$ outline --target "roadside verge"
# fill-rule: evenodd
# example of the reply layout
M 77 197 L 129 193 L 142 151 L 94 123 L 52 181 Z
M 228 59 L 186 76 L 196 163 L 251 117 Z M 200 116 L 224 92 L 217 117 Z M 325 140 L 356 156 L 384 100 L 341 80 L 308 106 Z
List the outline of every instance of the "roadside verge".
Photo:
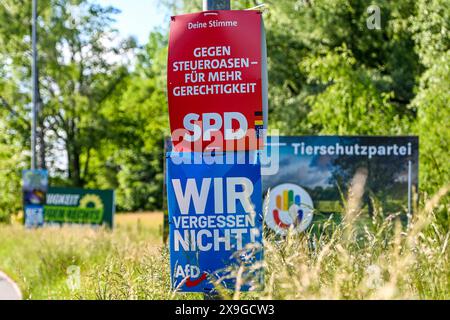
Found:
M 22 294 L 19 288 L 16 283 L 9 278 L 6 274 L 0 271 L 0 300 L 22 300 Z

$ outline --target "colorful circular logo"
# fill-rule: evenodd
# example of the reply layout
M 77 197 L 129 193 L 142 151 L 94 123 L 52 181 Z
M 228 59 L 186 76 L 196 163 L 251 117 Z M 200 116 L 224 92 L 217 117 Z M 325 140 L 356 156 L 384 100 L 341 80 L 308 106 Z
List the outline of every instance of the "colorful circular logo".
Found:
M 266 199 L 266 205 L 267 209 L 265 219 L 266 225 L 275 232 L 280 235 L 286 235 L 289 229 L 292 227 L 294 233 L 299 233 L 305 231 L 311 224 L 313 217 L 313 211 L 314 209 L 312 200 L 309 194 L 300 186 L 288 183 L 286 184 L 281 184 L 270 190 L 270 194 Z

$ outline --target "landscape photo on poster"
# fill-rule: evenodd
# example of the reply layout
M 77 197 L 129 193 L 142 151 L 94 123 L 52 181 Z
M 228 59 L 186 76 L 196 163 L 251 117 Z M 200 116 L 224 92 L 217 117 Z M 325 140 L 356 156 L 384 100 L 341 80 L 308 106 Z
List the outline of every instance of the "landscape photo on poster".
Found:
M 263 175 L 263 192 L 266 196 L 268 209 L 265 215 L 266 225 L 279 234 L 285 234 L 292 225 L 297 232 L 301 232 L 336 213 L 333 217 L 339 221 L 344 205 L 344 200 L 347 195 L 349 185 L 357 171 L 366 173 L 366 180 L 362 197 L 362 212 L 367 213 L 366 217 L 371 217 L 379 206 L 386 213 L 401 213 L 402 220 L 406 219 L 407 214 L 413 212 L 415 193 L 418 189 L 418 137 L 344 136 L 286 136 L 284 137 L 268 137 L 267 154 L 271 157 L 276 151 L 279 158 L 279 169 L 275 174 Z
M 253 267 L 263 258 L 262 231 L 263 226 L 261 172 L 258 152 L 238 152 L 231 155 L 237 160 L 233 163 L 226 163 L 225 158 L 230 156 L 230 152 L 213 155 L 188 153 L 181 154 L 174 152 L 167 155 L 167 188 L 171 275 L 173 289 L 182 292 L 199 292 L 210 293 L 216 291 L 214 283 L 218 281 L 224 288 L 232 289 L 236 288 L 236 277 L 231 276 L 238 268 L 243 267 L 242 276 L 239 286 L 239 291 L 250 291 L 262 286 L 263 281 L 261 269 Z M 200 155 L 206 163 L 195 163 L 193 157 Z

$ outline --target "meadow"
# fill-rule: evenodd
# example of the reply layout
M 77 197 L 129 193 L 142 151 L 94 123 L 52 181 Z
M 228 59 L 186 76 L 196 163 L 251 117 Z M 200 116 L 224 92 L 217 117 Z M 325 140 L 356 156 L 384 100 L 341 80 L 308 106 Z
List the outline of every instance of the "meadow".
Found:
M 397 214 L 386 215 L 379 207 L 374 216 L 369 219 L 359 207 L 358 199 L 347 199 L 345 212 L 339 225 L 335 225 L 332 220 L 325 222 L 319 232 L 288 236 L 285 240 L 277 239 L 266 232 L 265 247 L 265 262 L 260 267 L 265 269 L 265 286 L 261 292 L 244 293 L 219 290 L 222 299 L 450 299 L 450 283 L 449 238 L 448 225 L 437 220 L 437 213 L 448 212 L 448 207 L 441 203 L 450 190 L 446 187 L 423 203 L 409 219 L 407 225 L 402 226 Z M 6 272 L 19 284 L 25 299 L 203 299 L 202 294 L 183 294 L 174 292 L 170 287 L 169 250 L 162 242 L 162 225 L 163 217 L 161 213 L 136 213 L 132 214 L 117 214 L 115 231 L 77 227 L 49 228 L 26 230 L 21 224 L 0 225 L 0 269 Z M 70 277 L 73 266 L 78 267 L 80 276 L 79 286 L 70 288 L 67 281 Z M 239 270 L 235 270 L 235 276 L 239 279 Z

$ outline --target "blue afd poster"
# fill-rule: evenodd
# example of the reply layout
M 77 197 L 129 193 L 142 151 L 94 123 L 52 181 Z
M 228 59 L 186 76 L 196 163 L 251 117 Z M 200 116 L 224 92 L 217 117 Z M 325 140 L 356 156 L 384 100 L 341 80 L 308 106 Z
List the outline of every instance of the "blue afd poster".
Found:
M 169 153 L 167 159 L 167 190 L 170 236 L 171 272 L 173 289 L 184 292 L 201 292 L 210 293 L 215 291 L 214 283 L 229 289 L 234 289 L 236 284 L 236 272 L 241 266 L 243 271 L 240 280 L 240 291 L 247 291 L 258 288 L 262 280 L 262 270 L 254 271 L 255 267 L 262 258 L 262 193 L 260 160 L 257 152 L 244 152 L 209 155 L 192 153 Z

